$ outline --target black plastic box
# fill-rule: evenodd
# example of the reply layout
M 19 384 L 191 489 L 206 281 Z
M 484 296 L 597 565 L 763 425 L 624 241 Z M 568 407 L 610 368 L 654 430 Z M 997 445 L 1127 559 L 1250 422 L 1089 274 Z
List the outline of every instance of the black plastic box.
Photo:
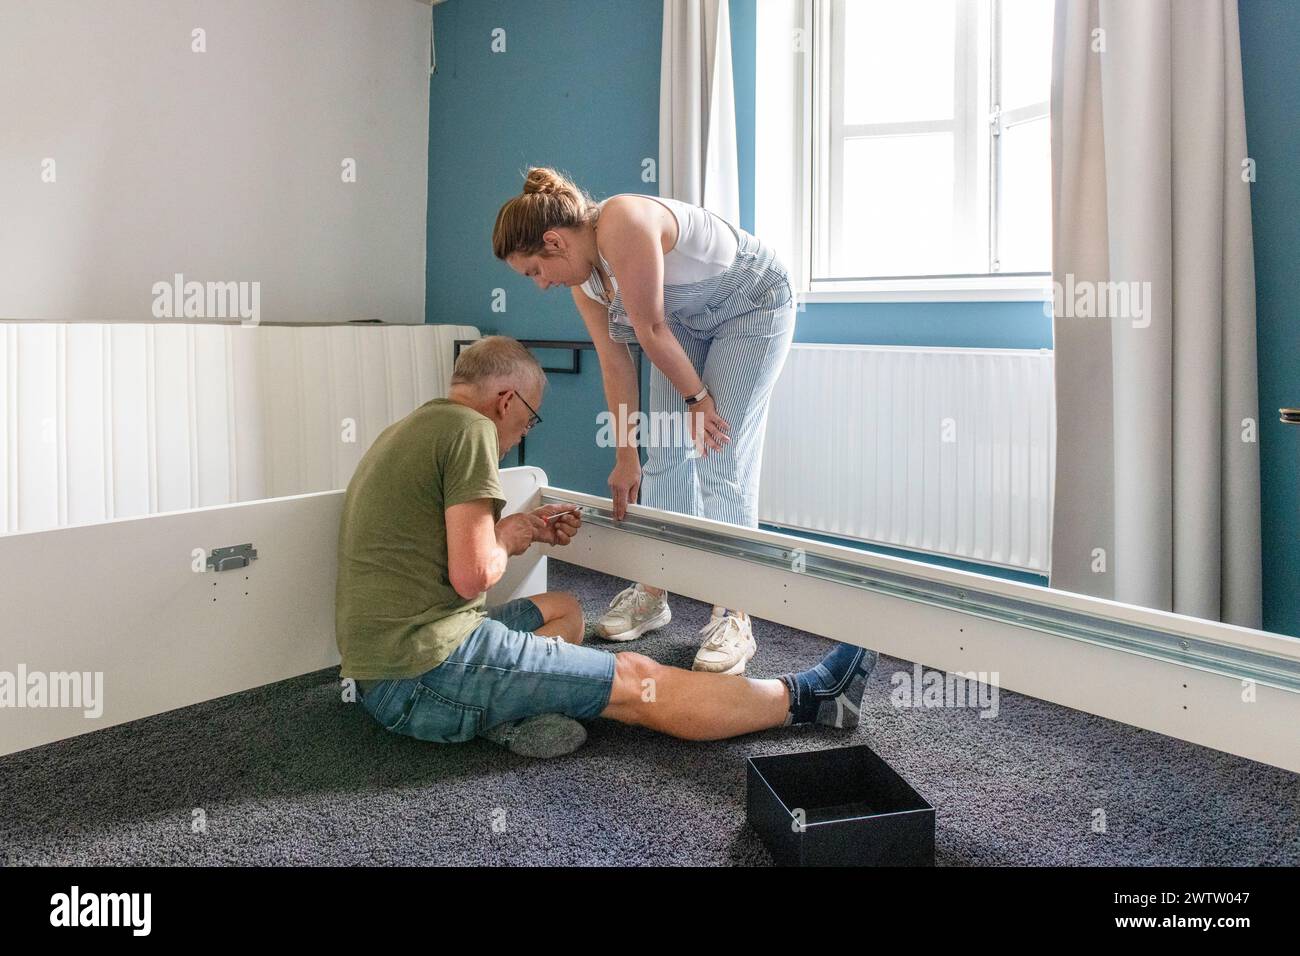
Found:
M 935 810 L 878 755 L 866 745 L 747 758 L 747 814 L 750 825 L 757 831 L 779 865 L 934 866 Z

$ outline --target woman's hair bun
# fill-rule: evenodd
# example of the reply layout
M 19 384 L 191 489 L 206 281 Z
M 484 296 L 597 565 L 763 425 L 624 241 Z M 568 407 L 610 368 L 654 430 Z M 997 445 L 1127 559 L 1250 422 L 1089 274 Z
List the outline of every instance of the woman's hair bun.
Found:
M 561 194 L 571 190 L 572 186 L 566 178 L 553 169 L 546 167 L 535 167 L 528 170 L 522 194 Z

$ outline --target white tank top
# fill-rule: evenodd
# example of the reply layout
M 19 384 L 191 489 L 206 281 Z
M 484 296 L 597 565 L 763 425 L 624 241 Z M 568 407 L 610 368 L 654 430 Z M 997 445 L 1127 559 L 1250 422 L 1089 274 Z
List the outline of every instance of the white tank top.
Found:
M 676 220 L 678 229 L 677 241 L 671 250 L 664 254 L 664 286 L 687 285 L 720 275 L 728 268 L 735 259 L 737 248 L 736 235 L 726 221 L 700 206 L 669 198 L 645 196 L 669 208 Z M 591 278 L 580 286 L 589 298 L 605 303 Z M 617 294 L 618 284 L 604 257 L 597 252 L 613 286 L 612 294 Z

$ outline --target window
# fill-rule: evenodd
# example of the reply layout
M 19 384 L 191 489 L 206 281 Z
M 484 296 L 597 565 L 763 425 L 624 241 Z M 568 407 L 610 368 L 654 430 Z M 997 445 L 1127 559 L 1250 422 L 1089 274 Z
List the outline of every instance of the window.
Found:
M 782 27 L 796 26 L 792 105 L 779 120 L 759 114 L 759 156 L 767 146 L 762 129 L 782 120 L 793 126 L 794 168 L 759 170 L 759 204 L 784 186 L 787 195 L 774 201 L 788 204 L 792 173 L 798 198 L 787 220 L 803 289 L 837 298 L 882 291 L 960 291 L 944 298 L 1041 298 L 1051 270 L 1049 98 L 1050 94 L 1053 2 L 1038 0 L 788 0 L 783 15 L 778 3 L 759 15 L 786 21 L 760 28 L 760 65 L 779 60 L 781 53 L 762 44 L 779 42 Z M 760 69 L 759 96 L 775 81 Z M 981 293 L 999 289 L 1023 294 L 992 296 Z

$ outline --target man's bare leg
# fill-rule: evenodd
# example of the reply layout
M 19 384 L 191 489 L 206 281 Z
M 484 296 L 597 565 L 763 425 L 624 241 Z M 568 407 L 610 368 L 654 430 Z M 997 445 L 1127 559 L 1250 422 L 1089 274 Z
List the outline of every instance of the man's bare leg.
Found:
M 683 739 L 711 740 L 731 737 L 783 725 L 789 710 L 789 693 L 781 679 L 762 680 L 697 672 L 665 666 L 643 655 L 623 651 L 616 655 L 614 684 L 609 703 L 601 716 L 627 723 L 645 726 Z
M 639 724 L 687 739 L 720 739 L 782 725 L 789 708 L 789 694 L 781 680 L 759 680 L 695 672 L 664 666 L 643 655 L 626 653 L 617 655 L 615 681 L 610 703 L 601 715 L 627 723 Z M 560 637 L 571 644 L 582 644 L 584 625 L 582 607 L 574 595 L 566 592 L 549 592 L 529 597 L 541 610 L 545 623 L 534 632 L 541 635 Z
M 667 667 L 643 655 L 627 652 L 615 655 L 615 673 L 610 699 L 600 716 L 653 729 L 684 739 L 709 740 L 728 738 L 792 723 L 812 722 L 842 728 L 856 726 L 867 679 L 876 662 L 876 652 L 840 643 L 813 668 L 776 679 L 761 680 Z M 532 596 L 546 622 L 535 632 L 580 645 L 584 632 L 582 609 L 575 596 L 561 591 Z
M 556 636 L 570 644 L 581 644 L 584 636 L 584 619 L 581 605 L 573 594 L 566 592 L 548 592 L 530 596 L 529 600 L 537 605 L 545 622 L 533 632 L 544 636 Z

